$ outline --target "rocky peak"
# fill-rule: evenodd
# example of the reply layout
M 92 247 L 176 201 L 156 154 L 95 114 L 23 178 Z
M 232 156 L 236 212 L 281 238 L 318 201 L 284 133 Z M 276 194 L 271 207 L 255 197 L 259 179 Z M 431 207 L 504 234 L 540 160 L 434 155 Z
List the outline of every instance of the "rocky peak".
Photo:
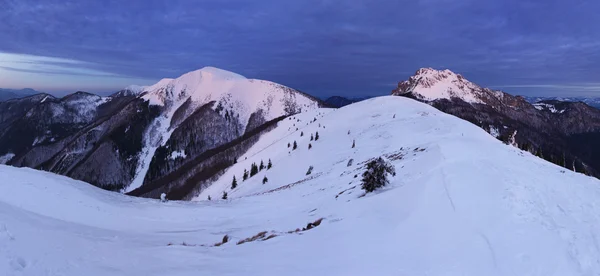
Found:
M 439 99 L 445 99 L 458 98 L 470 103 L 482 103 L 484 98 L 497 97 L 495 92 L 481 87 L 467 80 L 460 75 L 453 72 L 447 69 L 443 70 L 438 70 L 431 68 L 421 68 L 412 76 L 407 80 L 399 83 L 398 88 L 393 91 L 392 95 L 404 95 L 408 94 L 420 100 L 427 101 L 433 101 Z

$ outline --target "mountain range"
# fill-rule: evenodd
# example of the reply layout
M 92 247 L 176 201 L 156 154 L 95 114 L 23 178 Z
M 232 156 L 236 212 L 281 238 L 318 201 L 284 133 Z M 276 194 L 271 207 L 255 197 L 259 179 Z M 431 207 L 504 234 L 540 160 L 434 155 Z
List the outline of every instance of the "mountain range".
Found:
M 11 99 L 20 98 L 37 94 L 40 94 L 41 92 L 35 90 L 30 88 L 20 89 L 6 89 L 0 88 L 0 102 L 5 101 Z
M 189 198 L 230 165 L 257 140 L 260 135 L 286 116 L 320 107 L 323 103 L 315 98 L 285 86 L 267 81 L 249 79 L 234 73 L 210 67 L 183 74 L 175 79 L 164 79 L 151 86 L 134 89 L 130 87 L 109 97 L 102 97 L 87 93 L 80 92 L 61 98 L 43 94 L 0 102 L 0 154 L 2 161 L 13 166 L 37 168 L 79 179 L 108 190 L 120 191 L 139 196 L 157 197 L 165 191 L 173 198 Z

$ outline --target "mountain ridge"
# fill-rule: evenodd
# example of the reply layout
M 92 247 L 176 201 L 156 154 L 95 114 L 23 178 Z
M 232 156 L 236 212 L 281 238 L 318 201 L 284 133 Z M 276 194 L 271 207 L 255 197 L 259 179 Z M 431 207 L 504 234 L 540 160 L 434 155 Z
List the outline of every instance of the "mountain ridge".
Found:
M 581 142 L 585 140 L 583 149 L 595 144 L 593 137 L 600 132 L 600 111 L 582 103 L 560 102 L 562 112 L 555 112 L 556 108 L 538 104 L 537 106 L 530 103 L 523 97 L 511 95 L 501 91 L 484 88 L 467 80 L 463 77 L 448 70 L 437 70 L 429 68 L 419 70 L 407 80 L 399 83 L 397 88 L 392 91 L 392 95 L 409 97 L 429 104 L 445 112 L 467 120 L 479 126 L 506 143 L 512 143 L 541 157 L 552 162 L 580 172 L 584 172 L 598 177 L 600 169 L 600 160 L 585 150 L 581 150 Z

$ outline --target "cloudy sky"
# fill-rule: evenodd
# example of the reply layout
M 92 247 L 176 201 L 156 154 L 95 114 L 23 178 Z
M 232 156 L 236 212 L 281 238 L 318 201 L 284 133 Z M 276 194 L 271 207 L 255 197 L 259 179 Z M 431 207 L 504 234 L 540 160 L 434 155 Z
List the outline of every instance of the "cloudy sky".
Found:
M 388 94 L 398 81 L 406 79 L 421 67 L 448 68 L 481 85 L 501 89 L 514 94 L 531 95 L 600 96 L 600 1 L 594 0 L 211 0 L 75 0 L 0 0 L 0 88 L 20 88 L 29 87 L 58 94 L 82 90 L 100 93 L 112 92 L 130 84 L 148 85 L 164 77 L 176 77 L 186 72 L 206 66 L 213 66 L 239 73 L 247 77 L 271 80 L 320 96 L 336 95 L 355 96 Z

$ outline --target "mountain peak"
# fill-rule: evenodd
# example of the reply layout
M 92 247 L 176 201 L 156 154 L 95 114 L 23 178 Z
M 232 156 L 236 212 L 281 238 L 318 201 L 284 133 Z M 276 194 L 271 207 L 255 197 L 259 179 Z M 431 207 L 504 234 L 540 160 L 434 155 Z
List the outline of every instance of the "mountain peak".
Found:
M 467 80 L 460 75 L 455 73 L 448 69 L 442 70 L 438 70 L 431 68 L 421 68 L 412 76 L 407 80 L 399 83 L 398 88 L 392 92 L 393 95 L 404 95 L 409 94 L 421 100 L 430 101 L 441 99 L 459 98 L 470 103 L 481 103 L 481 97 L 483 92 L 483 88 Z

